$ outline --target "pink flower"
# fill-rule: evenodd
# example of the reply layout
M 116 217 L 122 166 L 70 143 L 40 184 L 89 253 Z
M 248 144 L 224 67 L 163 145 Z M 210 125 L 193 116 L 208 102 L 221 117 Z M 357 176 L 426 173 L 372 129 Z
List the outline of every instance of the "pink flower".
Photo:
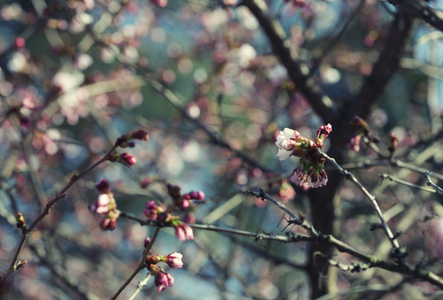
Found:
M 308 176 L 308 186 L 314 188 L 320 187 L 326 184 L 328 180 L 326 172 L 323 169 L 322 172 L 318 174 L 313 173 Z
M 174 284 L 174 279 L 170 274 L 163 271 L 159 271 L 155 276 L 154 284 L 158 291 L 161 292 L 167 288 L 165 287 L 172 287 Z
M 288 158 L 292 154 L 294 149 L 297 145 L 297 141 L 299 141 L 301 137 L 302 138 L 299 132 L 298 131 L 287 128 L 284 129 L 284 130 L 280 132 L 275 143 L 278 146 L 279 150 L 277 154 L 277 156 L 280 160 L 284 160 Z
M 101 229 L 105 231 L 108 230 L 112 231 L 113 230 L 116 228 L 116 219 L 114 219 L 106 218 L 100 222 L 100 225 Z
M 178 205 L 181 210 L 185 211 L 190 205 L 190 201 L 187 199 L 182 199 L 181 203 L 179 204 L 181 205 Z
M 201 191 L 192 191 L 189 193 L 190 199 L 198 200 L 200 201 L 205 199 L 205 194 Z
M 175 252 L 171 253 L 166 256 L 165 257 L 166 261 L 165 261 L 168 265 L 169 267 L 174 268 L 182 268 L 183 266 L 182 257 L 184 256 L 180 253 Z
M 291 181 L 302 187 L 309 186 L 307 187 L 315 188 L 319 187 L 324 186 L 327 184 L 328 179 L 327 174 L 323 169 L 319 172 L 314 171 L 312 167 L 311 167 L 307 173 L 303 171 L 303 167 L 299 166 L 293 172 L 291 176 Z
M 318 129 L 317 133 L 317 137 L 323 139 L 323 140 L 328 137 L 328 136 L 332 131 L 332 125 L 328 123 L 327 125 L 323 125 Z
M 181 241 L 189 240 L 193 240 L 194 238 L 193 232 L 192 228 L 188 225 L 184 223 L 180 223 L 179 225 L 174 225 L 175 233 L 176 237 Z
M 171 274 L 161 271 L 159 271 L 155 276 L 154 284 L 157 289 L 157 291 L 162 292 L 167 288 L 165 287 L 170 287 L 174 286 L 174 277 L 171 276 Z
M 111 200 L 108 194 L 101 194 L 98 198 L 96 203 L 96 207 L 95 212 L 99 214 L 104 215 L 108 213 L 109 211 L 109 205 L 111 201 Z
M 130 133 L 130 137 L 133 139 L 139 140 L 146 141 L 148 140 L 149 136 L 147 132 L 143 130 L 136 130 Z
M 303 183 L 307 182 L 307 174 L 304 173 L 302 168 L 300 166 L 295 169 L 294 170 L 291 176 L 290 180 L 300 186 L 303 186 Z
M 130 167 L 136 163 L 136 158 L 127 153 L 124 153 L 120 155 L 120 160 L 124 163 Z
M 351 139 L 348 143 L 348 145 L 351 149 L 352 151 L 359 152 L 360 148 L 361 135 L 357 135 Z
M 156 220 L 157 218 L 157 209 L 158 207 L 155 201 L 153 200 L 151 200 L 145 204 L 145 210 L 143 210 L 143 212 L 148 219 L 151 220 Z

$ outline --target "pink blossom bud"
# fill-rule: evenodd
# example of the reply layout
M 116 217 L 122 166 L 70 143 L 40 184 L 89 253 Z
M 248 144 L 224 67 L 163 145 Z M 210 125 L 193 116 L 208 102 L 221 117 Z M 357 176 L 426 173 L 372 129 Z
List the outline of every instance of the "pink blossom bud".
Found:
M 200 201 L 205 199 L 205 194 L 201 191 L 191 191 L 189 194 L 190 198 L 195 200 L 199 200 Z
M 95 212 L 99 214 L 104 215 L 108 213 L 109 209 L 109 205 L 111 201 L 111 200 L 108 194 L 102 194 L 97 198 L 96 208 Z
M 145 210 L 143 210 L 143 212 L 148 219 L 152 220 L 156 220 L 157 218 L 157 213 L 158 215 L 157 209 L 158 207 L 155 201 L 153 200 L 151 200 L 145 204 Z
M 332 125 L 328 123 L 327 125 L 324 125 L 319 128 L 317 132 L 317 137 L 323 140 L 332 132 Z
M 181 241 L 189 240 L 193 240 L 194 238 L 193 232 L 192 228 L 189 225 L 182 223 L 181 224 L 174 226 L 175 232 L 176 237 Z
M 190 205 L 190 201 L 186 199 L 182 199 L 181 204 L 180 203 L 179 208 L 183 211 L 185 211 Z
M 155 276 L 154 284 L 158 291 L 161 292 L 167 288 L 165 287 L 172 287 L 174 284 L 174 279 L 170 274 L 163 271 L 159 271 Z
M 114 219 L 106 218 L 100 222 L 100 226 L 102 230 L 107 231 L 107 230 L 112 231 L 116 228 L 116 219 Z
M 130 167 L 136 163 L 136 158 L 127 153 L 122 153 L 124 154 L 120 154 L 120 160 L 124 163 Z
M 108 182 L 104 179 L 102 178 L 99 183 L 96 184 L 96 188 L 99 192 L 104 194 L 109 193 L 110 193 L 110 186 Z
M 130 133 L 130 137 L 133 139 L 139 140 L 146 141 L 150 138 L 149 137 L 148 133 L 143 130 L 137 130 Z
M 165 263 L 166 262 L 171 268 L 182 268 L 183 266 L 182 257 L 184 256 L 180 253 L 174 252 L 169 254 L 165 257 L 166 259 Z
M 147 248 L 151 242 L 151 240 L 149 236 L 145 239 L 144 243 L 144 247 Z

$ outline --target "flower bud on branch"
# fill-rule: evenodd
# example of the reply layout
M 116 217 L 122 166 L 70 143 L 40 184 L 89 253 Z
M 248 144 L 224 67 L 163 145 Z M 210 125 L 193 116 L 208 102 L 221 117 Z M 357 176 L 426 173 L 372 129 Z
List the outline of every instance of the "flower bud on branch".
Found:
M 291 181 L 302 187 L 309 187 L 316 188 L 326 185 L 328 179 L 327 174 L 323 169 L 325 159 L 320 156 L 317 150 L 323 147 L 325 138 L 327 138 L 332 131 L 331 123 L 320 127 L 317 132 L 317 136 L 315 142 L 302 136 L 298 131 L 287 128 L 280 132 L 275 143 L 279 149 L 277 156 L 281 161 L 291 156 L 299 157 L 300 166 L 294 170 L 291 176 Z

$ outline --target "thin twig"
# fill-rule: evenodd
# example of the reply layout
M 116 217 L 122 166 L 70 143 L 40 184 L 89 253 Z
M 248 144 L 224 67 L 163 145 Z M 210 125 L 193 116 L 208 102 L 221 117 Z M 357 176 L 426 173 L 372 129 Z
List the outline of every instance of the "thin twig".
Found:
M 399 260 L 397 260 L 397 265 L 378 258 L 374 256 L 366 254 L 358 250 L 330 235 L 325 235 L 318 232 L 310 225 L 305 221 L 303 219 L 304 228 L 309 228 L 309 235 L 298 234 L 292 233 L 287 235 L 294 238 L 293 242 L 297 242 L 301 240 L 308 241 L 314 242 L 334 246 L 338 251 L 347 253 L 367 264 L 367 268 L 373 268 L 375 267 L 401 274 L 411 276 L 415 278 L 419 278 L 439 287 L 443 289 L 443 278 L 442 278 L 428 270 L 421 269 L 417 266 L 413 268 L 409 266 L 404 262 L 398 264 Z M 282 204 L 271 197 L 261 189 L 260 191 L 249 191 L 249 193 L 264 200 L 268 200 L 273 203 L 296 220 L 302 220 Z
M 411 183 L 407 181 L 396 178 L 388 174 L 382 174 L 381 177 L 383 179 L 387 179 L 394 182 L 407 186 L 413 188 L 422 190 L 428 192 L 433 193 L 437 193 L 437 191 L 436 190 L 431 188 L 418 185 Z
M 433 182 L 430 175 L 431 173 L 430 171 L 426 171 L 425 174 L 425 175 L 427 179 L 427 185 L 433 187 L 434 190 L 438 193 L 443 195 L 443 189 L 438 186 L 435 184 Z
M 151 241 L 148 246 L 144 251 L 144 253 L 142 258 L 138 266 L 137 267 L 130 276 L 123 284 L 110 300 L 115 300 L 120 294 L 129 284 L 133 279 L 140 271 L 144 269 L 145 266 L 144 266 L 147 255 L 148 256 L 151 249 L 158 235 L 160 230 L 160 226 L 157 226 L 152 238 Z
M 50 210 L 58 201 L 66 196 L 66 192 L 68 191 L 70 187 L 96 167 L 100 164 L 107 160 L 109 156 L 117 147 L 115 144 L 104 156 L 95 163 L 81 173 L 72 176 L 69 182 L 48 202 L 43 210 L 39 216 L 33 221 L 29 227 L 22 227 L 22 237 L 18 245 L 8 270 L 4 277 L 4 282 L 8 279 L 11 274 L 16 270 L 16 266 L 19 256 L 30 233 L 40 221 L 48 215 Z
M 368 192 L 366 188 L 362 185 L 352 173 L 344 169 L 337 163 L 335 159 L 330 157 L 325 153 L 319 150 L 322 156 L 334 165 L 341 174 L 345 176 L 345 178 L 352 182 L 366 197 L 370 201 L 380 220 L 384 230 L 387 236 L 390 241 L 393 248 L 400 248 L 398 241 L 395 238 L 386 221 L 380 208 L 378 204 L 375 196 Z
M 133 294 L 128 300 L 133 300 L 142 290 L 147 284 L 151 277 L 151 273 L 148 273 L 144 280 L 139 282 L 138 286 L 136 290 Z

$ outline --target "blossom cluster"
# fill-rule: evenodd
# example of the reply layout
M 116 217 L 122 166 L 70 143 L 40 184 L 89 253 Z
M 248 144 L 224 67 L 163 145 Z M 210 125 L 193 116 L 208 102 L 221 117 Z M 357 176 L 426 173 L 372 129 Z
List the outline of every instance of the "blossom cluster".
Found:
M 132 148 L 136 146 L 134 140 L 148 141 L 149 135 L 143 130 L 136 130 L 129 133 L 118 138 L 115 145 L 122 148 Z M 112 162 L 120 162 L 130 167 L 136 163 L 136 158 L 131 155 L 127 153 L 120 154 L 111 154 L 108 159 Z
M 322 148 L 324 144 L 324 141 L 332 131 L 332 127 L 330 123 L 322 126 L 318 129 L 315 141 L 305 138 L 296 130 L 286 128 L 278 134 L 276 144 L 279 149 L 277 156 L 280 160 L 284 160 L 291 156 L 299 157 L 299 161 L 300 165 L 292 172 L 291 181 L 299 186 L 316 188 L 326 185 L 328 179 L 327 174 L 324 170 L 324 163 L 325 159 L 319 154 L 318 150 Z
M 120 215 L 120 211 L 117 209 L 117 205 L 114 197 L 112 192 L 111 192 L 109 183 L 105 179 L 101 179 L 101 181 L 96 184 L 96 189 L 101 193 L 96 201 L 96 202 L 89 205 L 89 210 L 97 213 L 106 217 L 100 222 L 100 226 L 102 230 L 114 230 L 116 227 L 116 222 Z
M 194 240 L 194 234 L 191 226 L 186 223 L 195 223 L 195 218 L 193 214 L 194 206 L 192 203 L 205 200 L 205 194 L 201 191 L 192 191 L 188 193 L 181 193 L 181 188 L 167 183 L 166 187 L 168 195 L 172 198 L 172 205 L 168 208 L 164 205 L 159 205 L 153 200 L 148 201 L 143 212 L 148 220 L 156 221 L 165 226 L 172 226 L 175 230 L 176 237 L 181 241 L 190 240 Z M 147 269 L 154 277 L 154 285 L 160 293 L 165 289 L 174 285 L 174 278 L 157 264 L 161 262 L 165 263 L 172 268 L 183 268 L 182 254 L 175 252 L 165 255 L 152 255 L 150 238 L 145 239 L 145 265 Z M 105 179 L 101 179 L 95 186 L 100 193 L 96 201 L 89 206 L 89 210 L 106 217 L 100 223 L 101 230 L 114 230 L 116 227 L 116 223 L 121 213 L 117 208 L 117 204 L 111 191 L 109 183 Z M 148 134 L 142 130 L 138 130 L 122 136 L 117 141 L 115 145 L 117 147 L 126 148 L 135 146 L 133 140 L 148 140 Z M 129 166 L 135 165 L 137 159 L 126 153 L 121 154 L 111 154 L 106 158 L 110 161 L 121 162 Z M 153 178 L 146 178 L 140 183 L 143 188 L 148 186 L 157 179 Z M 178 216 L 172 214 L 175 208 L 177 208 L 185 213 L 183 220 Z M 18 226 L 25 226 L 24 219 L 20 216 L 17 217 Z
M 145 260 L 145 264 L 147 269 L 154 277 L 154 284 L 159 292 L 165 291 L 166 287 L 172 287 L 174 284 L 174 278 L 168 273 L 164 269 L 157 265 L 160 262 L 166 263 L 169 267 L 174 268 L 182 268 L 183 266 L 182 257 L 184 256 L 180 253 L 174 252 L 167 255 L 152 255 L 152 251 L 150 251 Z M 145 241 L 145 248 L 149 247 L 150 241 L 149 236 Z
M 193 240 L 194 237 L 192 228 L 186 223 L 194 223 L 195 218 L 192 212 L 195 209 L 191 203 L 192 200 L 197 201 L 203 201 L 205 198 L 205 194 L 201 191 L 192 191 L 188 193 L 181 194 L 181 190 L 178 186 L 167 184 L 167 190 L 173 201 L 173 205 L 168 209 L 163 205 L 159 205 L 153 200 L 148 201 L 145 205 L 145 208 L 143 212 L 147 219 L 161 222 L 166 225 L 170 225 L 174 228 L 176 237 L 181 241 L 189 240 Z M 179 220 L 179 217 L 172 215 L 173 208 L 178 208 L 186 213 L 183 221 Z
M 356 115 L 352 121 L 352 125 L 355 127 L 356 131 L 356 135 L 353 137 L 351 139 L 348 143 L 348 145 L 352 151 L 359 152 L 360 150 L 360 143 L 362 138 L 364 137 L 368 137 L 370 132 L 368 124 L 361 117 L 357 116 Z
M 95 185 L 100 194 L 96 202 L 89 205 L 89 210 L 106 217 L 99 223 L 102 230 L 114 230 L 116 227 L 116 223 L 121 213 L 117 208 L 117 204 L 112 192 L 111 193 L 109 182 L 102 178 L 101 181 Z M 135 147 L 134 139 L 135 140 L 147 141 L 149 137 L 147 132 L 143 130 L 135 130 L 118 138 L 115 145 L 122 148 Z M 118 161 L 130 166 L 134 165 L 136 163 L 136 159 L 130 154 L 124 153 L 122 154 L 113 154 L 108 157 L 108 160 L 113 162 Z
M 164 205 L 159 205 L 153 200 L 148 201 L 145 205 L 143 212 L 146 218 L 150 220 L 159 222 L 166 226 L 171 226 L 174 228 L 176 237 L 181 241 L 190 240 L 194 240 L 194 234 L 191 226 L 183 221 L 179 220 L 179 216 L 173 216 L 174 207 L 186 212 L 184 219 L 186 222 L 191 223 L 195 221 L 192 211 L 194 209 L 191 201 L 203 201 L 206 195 L 201 191 L 193 191 L 182 194 L 179 186 L 168 184 L 166 186 L 168 195 L 173 199 L 172 205 L 168 208 Z M 153 255 L 151 251 L 144 261 L 149 271 L 154 277 L 154 285 L 160 293 L 165 289 L 174 285 L 174 278 L 156 263 L 163 262 L 172 268 L 183 268 L 182 254 L 174 252 L 165 256 L 159 255 Z M 145 240 L 145 248 L 149 248 L 151 241 L 149 237 Z

